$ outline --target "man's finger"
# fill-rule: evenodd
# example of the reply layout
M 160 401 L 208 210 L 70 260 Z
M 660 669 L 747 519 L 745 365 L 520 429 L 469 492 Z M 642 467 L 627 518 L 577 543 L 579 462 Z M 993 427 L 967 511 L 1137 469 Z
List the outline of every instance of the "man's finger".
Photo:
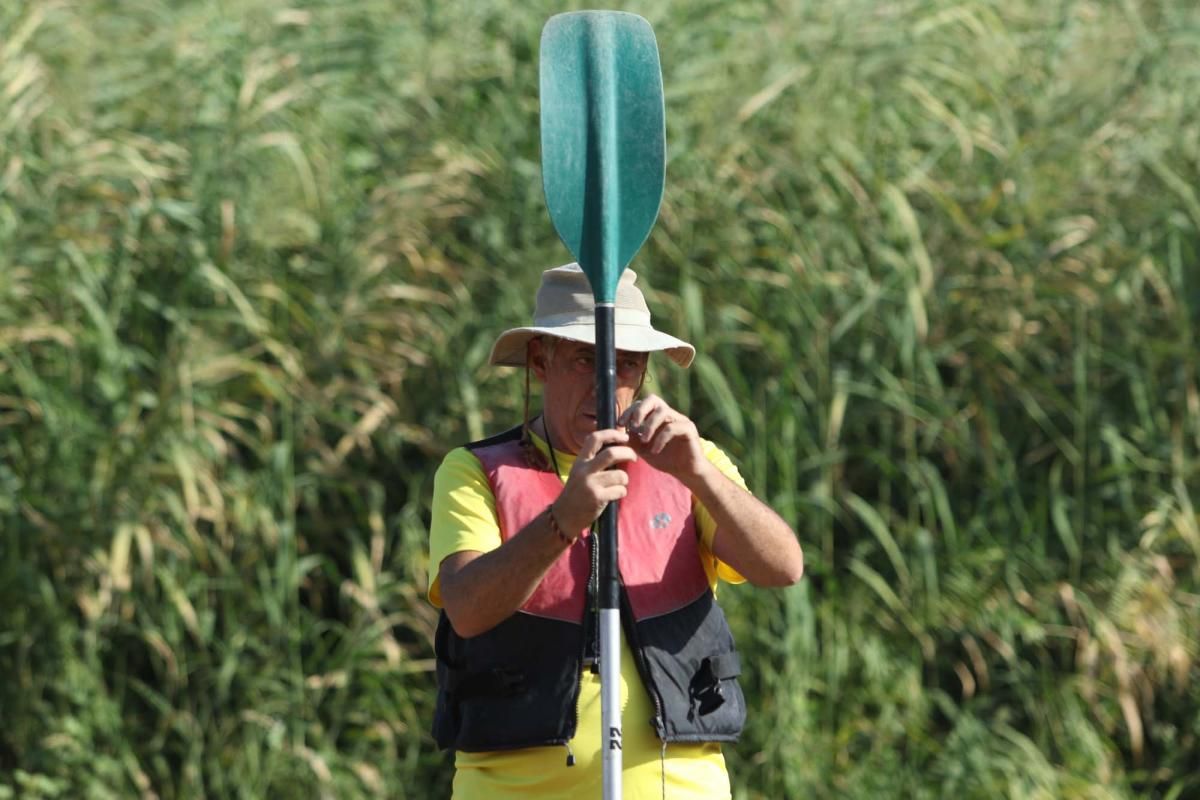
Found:
M 626 428 L 630 423 L 633 414 L 635 414 L 640 405 L 643 401 L 640 400 L 635 402 L 619 415 L 616 424 L 619 428 Z
M 672 424 L 668 424 L 660 429 L 658 433 L 649 444 L 649 454 L 658 456 L 676 435 Z
M 658 404 L 662 403 L 661 398 L 652 394 L 635 402 L 622 414 L 617 423 L 619 427 L 627 428 L 639 426 L 646 417 Z
M 610 487 L 605 487 L 601 489 L 596 493 L 596 497 L 601 505 L 601 510 L 611 502 L 623 499 L 628 493 L 627 487 L 623 486 L 614 486 Z
M 605 493 L 605 499 L 609 502 L 622 499 L 627 496 L 628 492 L 627 486 L 623 485 L 615 485 L 607 489 Z
M 654 438 L 658 431 L 663 425 L 673 421 L 674 412 L 664 404 L 662 404 L 649 414 L 637 431 L 637 435 L 643 442 L 647 442 Z
M 618 464 L 637 460 L 637 454 L 631 447 L 620 445 L 614 445 L 603 450 L 591 459 L 590 467 L 595 470 L 605 470 Z
M 591 476 L 590 480 L 598 486 L 627 485 L 629 480 L 628 474 L 622 470 L 602 470 Z
M 657 455 L 676 438 L 687 438 L 689 429 L 685 423 L 678 420 L 673 420 L 662 425 L 654 436 L 647 444 L 649 455 Z
M 608 445 L 617 444 L 622 444 L 627 441 L 629 437 L 627 431 L 613 428 L 598 430 L 588 435 L 583 444 L 579 457 L 588 460 L 592 459 Z

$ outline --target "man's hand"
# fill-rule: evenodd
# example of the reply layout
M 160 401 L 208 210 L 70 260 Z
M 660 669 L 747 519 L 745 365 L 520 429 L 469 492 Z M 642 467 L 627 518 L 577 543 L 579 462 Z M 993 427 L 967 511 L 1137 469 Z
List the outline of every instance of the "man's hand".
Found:
M 695 424 L 658 397 L 651 395 L 631 405 L 620 417 L 617 424 L 630 432 L 630 448 L 656 469 L 672 475 L 683 483 L 710 513 L 717 524 L 711 547 L 713 555 L 736 570 L 753 584 L 760 586 L 788 586 L 799 580 L 803 572 L 803 553 L 791 527 L 766 505 L 724 475 L 706 459 Z
M 626 445 L 630 436 L 622 429 L 597 430 L 587 436 L 576 458 L 562 492 L 553 505 L 556 520 L 566 534 L 577 534 L 598 518 L 608 503 L 626 497 L 629 478 L 624 470 L 611 468 L 635 460 L 639 457 L 632 448 Z
M 709 465 L 703 451 L 696 426 L 689 418 L 672 408 L 661 398 L 655 395 L 649 395 L 630 406 L 617 421 L 618 428 L 623 428 L 629 433 L 631 449 L 655 468 L 672 475 L 685 483 L 701 474 Z

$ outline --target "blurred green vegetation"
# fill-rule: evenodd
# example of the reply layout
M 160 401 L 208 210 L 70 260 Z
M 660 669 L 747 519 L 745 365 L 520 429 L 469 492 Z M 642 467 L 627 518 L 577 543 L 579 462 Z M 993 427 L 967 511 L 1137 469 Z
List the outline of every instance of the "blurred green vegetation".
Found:
M 660 324 L 697 344 L 701 355 L 690 372 L 655 363 L 652 385 L 735 457 L 752 487 L 797 526 L 807 553 L 808 578 L 789 592 L 722 591 L 749 665 L 750 728 L 728 755 L 737 798 L 866 797 L 1200 797 L 1200 520 L 1200 398 L 1195 357 L 1200 249 L 1200 10 L 1192 0 L 937 0 L 717 3 L 624 3 L 650 20 L 659 38 L 667 97 L 669 163 L 664 209 L 638 261 Z M 537 49 L 540 27 L 562 4 L 306 0 L 23 0 L 0 8 L 0 798 L 436 797 L 448 794 L 449 767 L 430 742 L 432 610 L 424 601 L 431 474 L 446 449 L 517 420 L 521 376 L 484 364 L 494 333 L 527 318 L 540 269 L 568 260 L 543 210 L 538 157 Z

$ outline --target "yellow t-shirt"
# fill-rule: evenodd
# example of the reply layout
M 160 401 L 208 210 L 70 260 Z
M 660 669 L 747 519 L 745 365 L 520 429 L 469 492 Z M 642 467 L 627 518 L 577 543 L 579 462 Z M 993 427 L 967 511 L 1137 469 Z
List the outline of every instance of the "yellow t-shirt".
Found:
M 602 776 L 600 754 L 601 713 L 599 677 L 587 669 L 582 671 L 577 732 L 569 747 L 576 765 L 567 767 L 568 747 L 552 746 L 493 752 L 457 752 L 453 796 L 458 800 L 505 800 L 509 798 L 578 798 L 599 795 Z M 654 707 L 637 671 L 631 650 L 622 636 L 620 690 L 623 726 L 623 795 L 626 800 L 659 800 L 665 787 L 671 800 L 713 800 L 730 797 L 729 781 L 719 743 L 677 743 L 663 747 L 650 724 Z M 465 550 L 487 552 L 502 545 L 494 499 L 480 461 L 464 447 L 451 451 L 436 472 L 430 542 L 431 574 L 428 598 L 436 607 L 441 607 L 438 567 L 448 555 Z M 714 589 L 718 578 L 733 583 L 745 581 L 734 569 L 720 561 L 710 551 L 717 524 L 702 504 L 692 501 L 700 538 L 701 559 Z M 703 439 L 704 454 L 720 471 L 744 489 L 745 483 L 725 452 Z M 574 456 L 555 450 L 555 459 L 564 482 L 574 462 Z M 546 454 L 549 447 L 535 435 L 534 442 Z

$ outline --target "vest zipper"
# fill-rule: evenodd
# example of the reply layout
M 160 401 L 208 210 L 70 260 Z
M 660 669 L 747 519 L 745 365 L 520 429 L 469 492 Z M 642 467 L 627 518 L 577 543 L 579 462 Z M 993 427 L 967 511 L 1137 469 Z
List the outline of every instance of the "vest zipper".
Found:
M 586 667 L 596 669 L 598 665 L 597 659 L 589 655 L 589 639 L 592 643 L 592 653 L 598 653 L 598 626 L 596 622 L 596 599 L 599 591 L 593 591 L 593 582 L 598 586 L 598 564 L 599 558 L 595 525 L 593 525 L 588 541 L 590 561 L 587 589 L 588 598 L 585 604 L 582 643 L 573 704 L 574 718 L 568 740 L 564 744 L 567 750 L 566 766 L 571 767 L 575 766 L 575 759 L 569 740 L 577 733 L 579 720 L 579 704 L 582 680 L 582 670 Z
M 590 630 L 590 656 L 585 650 L 585 663 L 595 675 L 599 673 L 599 607 L 598 603 L 599 583 L 599 547 L 596 523 L 593 523 L 589 540 L 589 554 L 590 558 L 589 575 L 587 586 L 588 625 L 585 629 L 585 644 Z
M 650 668 L 636 628 L 636 622 L 622 579 L 620 589 L 620 595 L 623 619 L 629 624 L 623 626 L 631 642 L 638 670 L 654 705 L 655 715 L 649 722 L 666 746 L 666 738 L 664 705 L 657 684 L 653 681 Z
M 567 751 L 566 766 L 571 767 L 575 766 L 575 759 L 570 741 L 577 732 L 579 721 L 579 700 L 581 692 L 582 676 L 582 670 L 587 657 L 588 638 L 587 633 L 588 610 L 585 602 L 584 623 L 579 667 L 576 671 L 576 682 L 573 701 L 574 716 L 569 734 L 563 743 Z M 555 476 L 565 485 L 566 481 L 562 477 L 558 466 L 553 443 L 550 439 L 547 429 L 547 444 Z M 598 558 L 594 545 L 594 535 L 589 538 L 588 546 L 592 554 L 592 565 L 589 577 L 589 586 L 596 567 Z M 593 535 L 596 529 L 593 523 L 592 529 Z

